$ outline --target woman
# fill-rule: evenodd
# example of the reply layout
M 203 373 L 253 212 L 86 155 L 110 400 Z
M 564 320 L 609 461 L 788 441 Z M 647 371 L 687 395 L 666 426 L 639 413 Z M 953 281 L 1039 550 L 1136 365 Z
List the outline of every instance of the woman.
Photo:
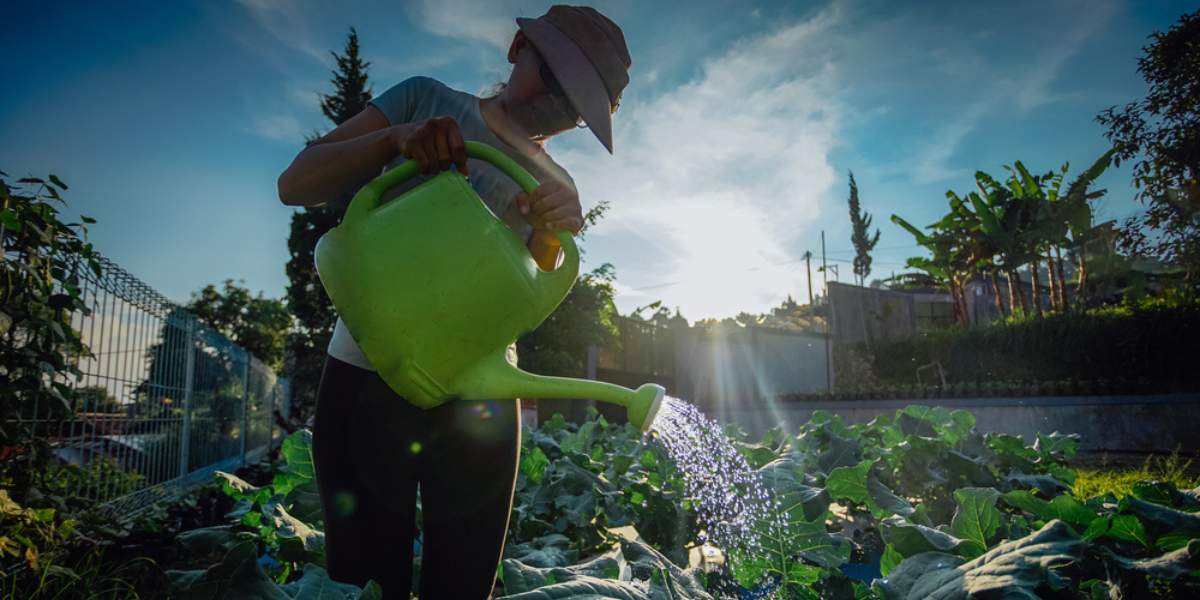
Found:
M 492 211 L 526 240 L 531 255 L 545 271 L 555 268 L 559 256 L 558 229 L 578 233 L 584 222 L 578 196 L 570 176 L 547 155 L 542 145 L 549 137 L 586 125 L 611 154 L 611 116 L 628 81 L 631 61 L 620 28 L 593 8 L 556 5 L 538 19 L 520 18 L 506 58 L 514 68 L 497 95 L 484 98 L 454 90 L 429 77 L 414 77 L 400 82 L 372 100 L 368 107 L 301 152 L 278 180 L 280 199 L 289 206 L 316 206 L 340 196 L 406 159 L 418 161 L 422 176 L 385 194 L 384 202 L 436 172 L 454 167 L 466 176 Z M 372 579 L 380 583 L 387 598 L 410 598 L 415 502 L 419 483 L 424 536 L 419 595 L 422 600 L 488 598 L 503 548 L 519 461 L 521 426 L 517 399 L 451 402 L 423 411 L 397 395 L 382 381 L 339 318 L 330 343 L 320 384 L 314 430 L 316 476 L 325 513 L 327 565 L 332 578 L 361 585 Z M 541 185 L 528 195 L 490 164 L 466 157 L 464 139 L 485 142 L 507 153 L 537 178 Z

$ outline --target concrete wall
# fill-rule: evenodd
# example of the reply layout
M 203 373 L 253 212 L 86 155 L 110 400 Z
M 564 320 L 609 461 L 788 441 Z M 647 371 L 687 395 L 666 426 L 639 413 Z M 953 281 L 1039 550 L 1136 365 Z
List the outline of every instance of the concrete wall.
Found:
M 857 343 L 908 336 L 919 330 L 921 313 L 928 313 L 930 303 L 952 305 L 953 301 L 948 293 L 931 293 L 870 288 L 832 282 L 828 284 L 831 312 L 831 334 L 836 341 L 844 343 Z
M 865 423 L 882 414 L 891 414 L 907 405 L 918 404 L 968 410 L 975 415 L 978 431 L 1017 434 L 1032 442 L 1037 431 L 1081 434 L 1081 451 L 1123 453 L 1169 453 L 1178 447 L 1184 455 L 1200 452 L 1200 393 L 1142 396 L 986 398 L 979 399 L 870 400 L 829 402 L 779 402 L 750 409 L 744 407 L 718 406 L 709 408 L 709 415 L 723 424 L 735 422 L 756 437 L 778 423 L 791 435 L 818 409 L 838 414 L 848 423 Z
M 757 327 L 746 327 L 730 331 L 707 333 L 694 329 L 676 331 L 674 387 L 668 386 L 668 393 L 678 397 L 693 399 L 701 407 L 738 402 L 762 403 L 781 394 L 821 392 L 827 390 L 827 349 L 825 337 L 819 335 Z

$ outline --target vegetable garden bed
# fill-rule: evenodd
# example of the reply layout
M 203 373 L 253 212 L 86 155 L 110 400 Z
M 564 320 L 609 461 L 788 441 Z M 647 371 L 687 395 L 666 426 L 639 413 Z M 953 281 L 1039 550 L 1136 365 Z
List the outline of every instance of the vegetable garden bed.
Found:
M 1077 476 L 1067 465 L 1079 446 L 1076 436 L 1040 433 L 1032 447 L 1013 435 L 978 433 L 969 412 L 911 405 L 867 424 L 847 425 L 830 413 L 819 412 L 793 436 L 774 429 L 756 441 L 734 427 L 725 431 L 786 511 L 787 535 L 766 540 L 759 556 L 724 557 L 719 550 L 697 544 L 699 529 L 694 500 L 684 497 L 682 474 L 669 462 L 658 442 L 627 426 L 611 425 L 595 413 L 581 426 L 556 418 L 525 432 L 515 502 L 495 596 L 513 599 L 589 597 L 646 599 L 739 597 L 830 598 L 964 598 L 1002 592 L 1012 597 L 1106 598 L 1117 589 L 1127 597 L 1191 597 L 1200 592 L 1200 489 L 1181 490 L 1169 482 L 1139 481 L 1121 498 L 1109 492 L 1083 501 L 1071 493 Z M 270 486 L 257 487 L 223 474 L 223 488 L 238 504 L 227 525 L 182 533 L 180 542 L 195 552 L 197 569 L 173 573 L 180 593 L 266 589 L 290 598 L 325 585 L 325 597 L 376 597 L 377 587 L 332 586 L 323 570 L 323 539 L 307 461 L 307 432 L 290 436 L 283 451 L 287 463 Z

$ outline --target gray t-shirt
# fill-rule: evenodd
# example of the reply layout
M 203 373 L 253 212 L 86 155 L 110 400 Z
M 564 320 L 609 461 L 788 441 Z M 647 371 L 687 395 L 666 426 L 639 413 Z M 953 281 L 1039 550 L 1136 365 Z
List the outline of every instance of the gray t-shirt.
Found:
M 393 86 L 369 102 L 380 110 L 392 125 L 419 121 L 440 116 L 453 117 L 458 124 L 463 138 L 488 144 L 504 152 L 543 183 L 550 177 L 570 180 L 569 175 L 544 152 L 533 157 L 526 156 L 502 141 L 488 128 L 481 115 L 477 96 L 450 88 L 437 80 L 426 77 L 412 77 Z M 515 182 L 489 163 L 472 158 L 468 160 L 469 182 L 492 212 L 523 238 L 527 240 L 533 231 L 512 201 L 521 188 Z M 327 351 L 328 355 L 363 369 L 375 370 L 354 340 L 344 322 L 338 317 Z M 426 180 L 428 176 L 420 175 L 387 191 L 381 198 L 381 205 Z M 399 155 L 383 168 L 390 169 L 408 160 Z M 510 362 L 516 362 L 515 345 L 509 349 Z

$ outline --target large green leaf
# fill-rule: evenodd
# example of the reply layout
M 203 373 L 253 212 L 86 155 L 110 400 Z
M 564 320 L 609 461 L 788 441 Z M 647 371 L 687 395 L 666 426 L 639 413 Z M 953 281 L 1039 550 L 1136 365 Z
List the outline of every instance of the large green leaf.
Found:
M 1026 445 L 1023 439 L 1018 436 L 1007 434 L 989 433 L 984 435 L 985 443 L 995 454 L 997 460 L 1004 468 L 1003 470 L 1013 469 L 1020 472 L 1029 473 L 1038 469 L 1037 461 L 1039 457 L 1038 453 Z
M 257 562 L 257 541 L 245 541 L 236 545 L 225 554 L 221 561 L 205 569 L 184 571 L 174 570 L 167 571 L 175 592 L 174 596 L 184 600 L 232 600 L 242 598 L 260 598 L 268 600 L 288 600 L 289 596 L 267 576 Z
M 1192 512 L 1200 508 L 1200 488 L 1189 490 L 1178 490 L 1174 484 L 1168 481 L 1140 481 L 1133 485 L 1132 494 L 1141 500 L 1182 509 Z
M 284 502 L 291 514 L 302 521 L 323 526 L 323 512 L 316 480 L 311 480 L 297 485 L 285 496 Z
M 825 524 L 827 513 L 812 521 L 788 519 L 786 515 L 776 515 L 782 520 L 776 521 L 770 516 L 756 524 L 754 528 L 760 547 L 753 555 L 745 554 L 741 549 L 729 552 L 736 578 L 744 587 L 752 588 L 771 578 L 778 578 L 782 587 L 789 590 L 808 588 L 821 577 L 821 567 L 834 568 L 848 562 L 852 548 L 850 542 L 841 535 L 827 533 Z M 803 563 L 802 559 L 821 566 L 816 567 Z
M 974 214 L 978 220 L 980 227 L 984 234 L 999 240 L 1007 240 L 1007 233 L 1000 224 L 999 220 L 993 211 L 993 207 L 984 202 L 983 198 L 976 192 L 972 192 L 968 195 L 968 199 L 973 209 Z
M 912 516 L 916 509 L 906 500 L 897 496 L 873 474 L 869 474 L 867 484 L 868 496 L 869 500 L 868 504 L 877 518 L 892 515 L 899 515 L 906 518 Z
M 1034 446 L 1034 450 L 1041 454 L 1045 460 L 1069 460 L 1075 457 L 1080 441 L 1080 436 L 1076 434 L 1065 434 L 1055 431 L 1048 435 L 1037 431 Z
M 839 467 L 830 472 L 826 480 L 826 489 L 833 500 L 847 500 L 862 504 L 867 504 L 869 500 L 868 487 L 868 475 L 875 461 L 871 460 L 865 460 L 852 467 Z
M 951 532 L 957 537 L 967 542 L 960 551 L 964 556 L 973 557 L 980 555 L 987 549 L 990 540 L 995 534 L 1001 525 L 1001 513 L 995 506 L 1000 493 L 992 488 L 962 488 L 954 492 L 957 508 L 951 524 Z
M 276 493 L 287 494 L 294 485 L 315 479 L 315 473 L 314 462 L 312 452 L 312 434 L 310 430 L 304 429 L 295 432 L 284 439 L 280 452 L 285 461 L 285 466 L 282 472 L 275 477 L 273 484 Z
M 873 586 L 883 598 L 890 600 L 906 600 L 911 597 L 910 591 L 924 575 L 930 572 L 939 572 L 957 567 L 964 562 L 962 558 L 951 554 L 930 551 L 917 554 L 908 558 L 904 558 L 897 564 L 890 564 L 889 572 L 883 573 L 886 577 L 875 581 Z M 893 556 L 888 559 L 890 563 L 897 558 Z M 889 544 L 886 548 L 894 551 Z
M 546 568 L 555 567 L 564 567 L 576 561 L 578 557 L 578 552 L 571 548 L 571 540 L 565 535 L 554 533 L 537 538 L 531 542 L 505 546 L 504 555 L 506 559 L 513 559 L 532 567 Z
M 626 581 L 629 579 L 628 567 L 618 548 L 593 558 L 572 566 L 542 568 L 530 565 L 514 559 L 506 559 L 502 562 L 504 591 L 509 595 L 521 593 L 585 576 L 603 579 L 621 579 L 623 570 Z
M 1155 535 L 1159 535 L 1169 532 L 1189 532 L 1200 538 L 1200 515 L 1178 510 L 1170 507 L 1145 501 L 1129 495 L 1121 501 L 1121 507 L 1126 509 L 1137 515 L 1145 524 L 1149 525 Z
M 532 451 L 522 452 L 520 470 L 532 484 L 541 484 L 543 473 L 549 464 L 549 460 L 541 448 L 535 446 Z
M 1061 493 L 1070 491 L 1070 486 L 1054 477 L 1050 475 L 1040 474 L 1028 474 L 1017 471 L 1013 471 L 1005 478 L 1007 482 L 1012 483 L 1028 488 L 1037 490 L 1043 497 L 1055 497 Z
M 966 542 L 946 532 L 930 527 L 911 523 L 901 517 L 895 516 L 887 518 L 880 522 L 880 530 L 883 541 L 891 546 L 903 556 L 910 557 L 925 552 L 937 551 L 942 552 L 954 552 Z
M 1032 175 L 1022 163 L 1018 160 L 1013 164 L 1020 177 L 1019 183 L 1024 193 L 1024 197 L 1039 199 L 1043 197 L 1043 193 L 1041 187 L 1040 179 Z
M 890 573 L 895 570 L 905 558 L 889 544 L 886 545 L 880 561 L 880 570 L 882 575 L 886 577 Z
M 790 536 L 791 551 L 803 558 L 811 562 L 826 568 L 837 568 L 849 561 L 852 548 L 850 542 L 841 535 L 828 533 L 825 524 L 822 520 L 814 522 L 789 523 L 785 535 Z
M 272 484 L 275 494 L 284 494 L 284 504 L 291 515 L 306 523 L 319 524 L 323 523 L 323 513 L 316 481 L 312 449 L 312 435 L 310 430 L 305 429 L 295 432 L 284 439 L 280 451 L 285 461 L 284 469 L 275 475 Z
M 1081 531 L 1086 530 L 1099 515 L 1093 510 L 1070 495 L 1059 495 L 1048 501 L 1036 497 L 1027 490 L 1014 490 L 1004 494 L 1003 498 L 1007 504 L 1021 509 L 1033 515 L 1040 520 L 1061 519 Z
M 650 581 L 650 593 L 653 600 L 665 600 L 677 598 L 694 598 L 698 600 L 711 600 L 711 596 L 706 591 L 698 568 L 682 568 L 678 566 L 665 555 L 649 545 L 641 542 L 622 539 L 620 543 L 622 555 L 629 565 L 632 579 Z
M 1141 559 L 1132 559 L 1117 555 L 1106 548 L 1103 551 L 1111 563 L 1115 563 L 1120 569 L 1160 579 L 1170 580 L 1195 571 L 1200 570 L 1200 539 L 1192 539 L 1187 545 L 1171 552 L 1156 557 Z
M 224 493 L 236 501 L 246 501 L 262 503 L 266 502 L 272 494 L 272 490 L 267 487 L 254 486 L 233 474 L 221 471 L 215 471 L 215 477 L 221 482 Z
M 300 579 L 282 586 L 282 590 L 295 600 L 382 600 L 383 596 L 381 587 L 373 581 L 369 581 L 365 587 L 361 589 L 357 586 L 332 580 L 324 569 L 317 565 L 307 564 L 304 569 L 303 575 Z
M 588 420 L 581 425 L 578 430 L 566 436 L 560 444 L 560 448 L 563 453 L 573 453 L 588 454 L 590 451 L 598 433 L 598 423 L 592 420 Z
M 828 474 L 838 467 L 852 466 L 861 461 L 863 447 L 859 440 L 844 435 L 832 424 L 824 424 L 819 430 L 805 434 L 800 443 L 815 444 L 816 448 L 809 447 L 816 452 L 815 467 L 819 472 Z
M 600 579 L 587 576 L 579 576 L 566 582 L 553 584 L 530 591 L 500 597 L 496 600 L 565 600 L 569 599 L 580 600 L 658 600 L 653 595 L 628 582 Z
M 890 216 L 892 222 L 902 227 L 914 237 L 919 245 L 925 246 L 930 244 L 930 237 L 897 215 L 894 214 Z
M 766 489 L 780 505 L 781 511 L 794 520 L 812 520 L 828 511 L 831 498 L 825 489 L 806 485 L 804 484 L 799 465 L 790 457 L 784 457 L 771 462 L 758 470 L 759 477 Z
M 1151 539 L 1144 526 L 1137 516 L 1130 514 L 1122 514 L 1094 521 L 1085 533 L 1085 537 L 1092 539 L 1103 535 L 1117 540 L 1135 542 L 1145 547 L 1151 547 Z
M 906 266 L 921 270 L 935 277 L 942 279 L 948 279 L 949 275 L 947 269 L 926 258 L 920 257 L 911 257 L 906 260 Z
M 1044 587 L 1055 589 L 1063 587 L 1067 582 L 1054 571 L 1058 568 L 1079 560 L 1084 543 L 1073 534 L 1065 523 L 1055 520 L 1029 536 L 1001 544 L 970 562 L 959 564 L 956 557 L 940 553 L 922 554 L 906 559 L 886 579 L 877 581 L 877 587 L 886 599 L 923 600 L 964 600 L 971 598 L 1040 599 L 1036 591 Z
M 289 514 L 279 501 L 271 501 L 264 507 L 263 514 L 265 518 L 269 519 L 280 542 L 280 558 L 285 560 L 308 561 L 324 564 L 324 554 L 325 537 L 324 533 L 313 528 L 303 521 Z
M 181 532 L 176 537 L 176 542 L 195 555 L 211 555 L 216 554 L 223 555 L 239 544 L 256 539 L 254 533 L 236 531 L 233 526 L 223 525 L 197 529 Z

